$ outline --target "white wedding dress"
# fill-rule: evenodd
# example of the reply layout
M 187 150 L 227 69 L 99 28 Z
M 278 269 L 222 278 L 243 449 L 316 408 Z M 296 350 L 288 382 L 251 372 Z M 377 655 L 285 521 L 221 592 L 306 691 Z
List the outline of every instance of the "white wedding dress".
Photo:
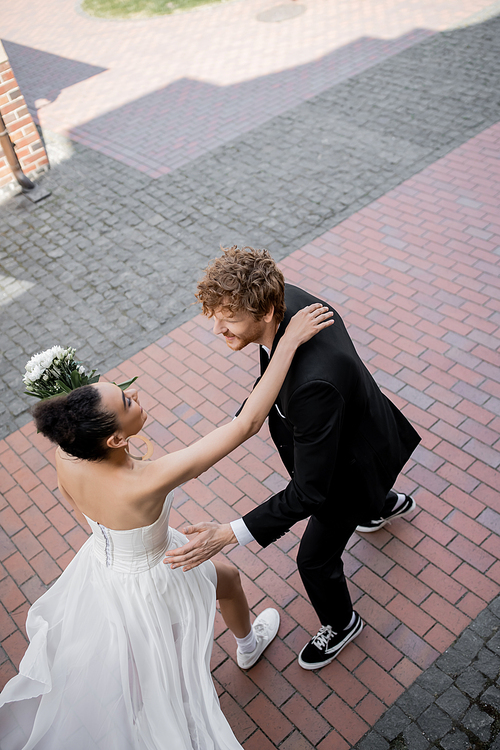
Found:
M 187 538 L 167 525 L 173 494 L 168 495 L 159 518 L 151 526 L 125 531 L 110 530 L 88 519 L 93 533 L 55 584 L 28 610 L 27 627 L 30 644 L 20 666 L 20 673 L 6 685 L 0 696 L 0 750 L 242 750 L 220 709 L 210 672 L 215 606 L 216 571 L 210 560 L 185 574 L 162 563 L 166 549 L 182 545 Z

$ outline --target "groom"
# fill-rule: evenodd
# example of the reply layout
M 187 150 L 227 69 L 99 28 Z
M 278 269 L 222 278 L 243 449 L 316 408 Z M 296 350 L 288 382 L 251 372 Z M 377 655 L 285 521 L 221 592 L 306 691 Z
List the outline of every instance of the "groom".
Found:
M 321 623 L 320 632 L 300 651 L 299 664 L 306 669 L 316 669 L 330 663 L 343 648 L 361 632 L 364 623 L 353 609 L 343 570 L 341 555 L 355 530 L 365 532 L 376 531 L 394 518 L 405 515 L 416 507 L 412 498 L 392 491 L 394 481 L 420 440 L 419 436 L 399 410 L 383 395 L 359 357 L 339 315 L 335 313 L 334 324 L 303 345 L 297 352 L 269 418 L 271 436 L 291 477 L 287 486 L 241 518 L 229 524 L 201 523 L 184 530 L 197 535 L 184 547 L 169 551 L 166 562 L 189 570 L 232 543 L 246 544 L 255 539 L 264 548 L 287 532 L 298 520 L 310 518 L 299 547 L 297 563 L 304 586 Z M 301 308 L 319 300 L 303 290 L 285 283 L 282 274 L 266 250 L 231 247 L 210 265 L 198 286 L 197 296 L 203 306 L 203 313 L 214 320 L 214 333 L 222 335 L 231 351 L 239 351 L 251 343 L 260 344 L 260 366 L 263 373 L 291 316 Z

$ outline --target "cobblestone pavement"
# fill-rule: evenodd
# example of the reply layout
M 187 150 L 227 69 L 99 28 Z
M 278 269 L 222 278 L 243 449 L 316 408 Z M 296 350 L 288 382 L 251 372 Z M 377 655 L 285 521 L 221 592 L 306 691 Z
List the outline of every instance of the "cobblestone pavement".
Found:
M 42 181 L 53 193 L 37 205 L 18 195 L 1 205 L 2 403 L 5 408 L 0 443 L 0 685 L 14 674 L 26 645 L 24 625 L 27 608 L 57 578 L 87 536 L 57 493 L 52 450 L 28 422 L 28 401 L 19 395 L 19 373 L 32 352 L 58 342 L 76 345 L 79 356 L 114 379 L 139 373 L 142 401 L 150 416 L 146 431 L 156 445 L 155 455 L 181 447 L 229 417 L 252 383 L 256 368 L 254 352 L 228 354 L 191 302 L 196 277 L 221 243 L 246 242 L 270 248 L 289 279 L 330 300 L 343 315 L 359 351 L 380 384 L 417 427 L 424 438 L 401 479 L 400 490 L 414 493 L 419 509 L 409 522 L 403 518 L 376 534 L 353 537 L 345 561 L 355 605 L 367 624 L 362 634 L 331 665 L 315 674 L 298 669 L 295 654 L 317 627 L 294 564 L 300 525 L 270 549 L 234 548 L 227 556 L 240 568 L 253 612 L 274 604 L 283 616 L 279 636 L 257 666 L 244 675 L 234 663 L 234 644 L 218 616 L 212 667 L 223 708 L 245 750 L 348 750 L 484 750 L 499 747 L 500 498 L 498 492 L 500 414 L 498 272 L 500 237 L 500 125 L 499 68 L 500 20 L 483 7 L 474 24 L 436 34 L 361 69 L 315 95 L 165 175 L 155 179 L 112 157 L 45 131 L 54 168 Z M 172 525 L 209 518 L 228 521 L 252 507 L 285 483 L 284 471 L 264 431 L 221 463 L 177 492 Z M 92 71 L 66 67 L 58 58 L 69 88 Z M 107 67 L 81 55 L 82 64 Z
M 94 20 L 77 13 L 71 1 L 49 0 L 36 7 L 28 0 L 19 0 L 1 24 L 7 50 L 34 115 L 44 128 L 66 135 L 156 177 L 198 158 L 201 154 L 239 136 L 338 83 L 436 32 L 463 22 L 475 12 L 488 10 L 488 0 L 421 0 L 410 4 L 391 0 L 312 0 L 301 17 L 282 23 L 262 23 L 257 18 L 274 0 L 242 0 L 167 17 L 126 23 Z M 284 4 L 296 9 L 292 0 L 284 0 Z
M 0 424 L 1 436 L 27 422 L 27 400 L 19 395 L 19 372 L 33 350 L 72 340 L 83 358 L 108 369 L 194 314 L 192 289 L 201 270 L 222 244 L 245 243 L 267 247 L 278 258 L 284 257 L 500 118 L 499 79 L 500 21 L 495 19 L 435 36 L 338 85 L 183 168 L 155 181 L 100 153 L 75 145 L 71 157 L 54 168 L 44 182 L 52 191 L 50 199 L 36 205 L 21 197 L 2 206 L 3 244 L 0 266 L 6 304 L 2 311 L 2 389 L 5 412 Z
M 415 683 L 399 698 L 358 745 L 358 750 L 427 750 L 432 747 L 444 750 L 500 750 L 500 599 L 496 598 L 476 619 L 447 651 L 432 666 L 416 679 Z

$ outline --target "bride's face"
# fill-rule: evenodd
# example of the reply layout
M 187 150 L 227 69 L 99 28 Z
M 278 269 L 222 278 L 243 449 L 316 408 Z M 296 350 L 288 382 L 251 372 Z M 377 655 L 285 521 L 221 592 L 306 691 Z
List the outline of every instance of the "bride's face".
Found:
M 126 437 L 136 434 L 141 430 L 147 418 L 147 414 L 140 405 L 137 389 L 131 388 L 123 391 L 116 385 L 109 383 L 97 383 L 93 386 L 99 390 L 101 397 L 103 407 L 108 411 L 114 413 L 120 426 L 120 431 Z

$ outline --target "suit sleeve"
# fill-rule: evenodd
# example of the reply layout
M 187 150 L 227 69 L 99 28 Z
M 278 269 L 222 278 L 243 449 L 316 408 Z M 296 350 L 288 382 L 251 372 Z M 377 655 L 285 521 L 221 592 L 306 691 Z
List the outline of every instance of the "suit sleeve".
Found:
M 288 422 L 293 426 L 294 460 L 293 476 L 287 487 L 244 516 L 244 520 L 249 530 L 261 546 L 267 546 L 288 531 L 293 524 L 315 513 L 323 504 L 329 495 L 338 453 L 340 435 L 345 411 L 343 398 L 331 384 L 324 381 L 313 381 L 297 389 L 290 400 L 287 409 Z

